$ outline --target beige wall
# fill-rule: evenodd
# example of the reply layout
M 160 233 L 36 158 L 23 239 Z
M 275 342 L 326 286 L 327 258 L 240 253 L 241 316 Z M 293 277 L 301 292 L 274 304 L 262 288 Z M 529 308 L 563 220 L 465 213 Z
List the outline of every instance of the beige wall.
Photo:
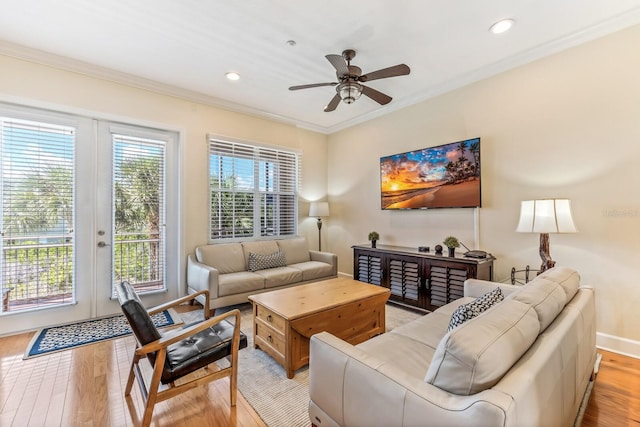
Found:
M 411 246 L 439 244 L 447 234 L 454 234 L 469 246 L 474 243 L 474 210 L 380 211 L 378 157 L 478 136 L 482 138 L 483 207 L 478 210 L 479 247 L 496 255 L 497 280 L 508 278 L 511 267 L 539 266 L 538 235 L 516 233 L 520 200 L 536 198 L 569 197 L 572 203 L 579 234 L 550 236 L 552 257 L 561 265 L 571 266 L 580 272 L 583 283 L 597 288 L 599 345 L 640 356 L 640 290 L 637 265 L 640 259 L 640 192 L 636 188 L 640 181 L 640 50 L 640 25 L 560 53 L 433 99 L 332 135 L 329 139 L 329 189 L 332 214 L 330 221 L 329 249 L 339 254 L 341 272 L 352 274 L 352 243 L 366 243 L 368 231 L 375 230 L 381 234 L 381 243 Z

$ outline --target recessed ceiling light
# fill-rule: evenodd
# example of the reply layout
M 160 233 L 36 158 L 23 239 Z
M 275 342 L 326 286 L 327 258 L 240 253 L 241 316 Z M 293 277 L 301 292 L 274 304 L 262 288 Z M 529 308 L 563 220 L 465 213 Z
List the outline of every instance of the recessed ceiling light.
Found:
M 287 45 L 291 47 L 295 47 L 297 43 L 296 42 L 295 40 L 288 40 L 286 43 Z
M 238 73 L 234 72 L 227 72 L 225 75 L 227 79 L 231 80 L 232 81 L 236 81 L 240 79 L 240 75 Z
M 494 34 L 499 34 L 503 33 L 507 31 L 514 25 L 515 21 L 512 19 L 504 19 L 495 23 L 490 27 L 490 31 Z

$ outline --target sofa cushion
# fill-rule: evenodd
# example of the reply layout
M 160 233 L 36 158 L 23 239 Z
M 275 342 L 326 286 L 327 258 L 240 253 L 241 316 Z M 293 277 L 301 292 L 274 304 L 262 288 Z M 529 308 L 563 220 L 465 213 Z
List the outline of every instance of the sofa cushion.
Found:
M 287 239 L 277 240 L 278 247 L 284 252 L 288 265 L 306 262 L 310 261 L 309 249 L 307 241 L 305 238 L 293 238 Z
M 274 268 L 256 271 L 255 273 L 265 278 L 265 288 L 272 288 L 297 283 L 302 281 L 302 272 L 297 269 L 289 267 L 277 267 L 279 268 Z
M 566 295 L 566 300 L 565 304 L 569 302 L 575 295 L 577 293 L 580 282 L 580 277 L 578 272 L 568 267 L 555 267 L 540 274 L 537 278 L 543 278 L 557 283 L 564 291 Z
M 262 276 L 252 272 L 242 271 L 243 272 L 230 273 L 219 276 L 219 289 L 218 293 L 219 297 L 264 289 L 265 285 L 265 278 Z
M 204 245 L 196 248 L 195 252 L 197 261 L 203 264 L 216 268 L 222 274 L 245 271 L 246 267 L 242 245 L 239 243 L 226 243 L 222 244 Z
M 416 378 L 424 377 L 435 350 L 435 347 L 429 347 L 420 342 L 400 334 L 386 333 L 358 344 L 356 347 L 374 356 L 379 360 L 384 363 L 398 368 L 411 377 Z
M 527 350 L 538 336 L 539 322 L 535 310 L 527 304 L 511 299 L 499 303 L 493 308 L 445 334 L 435 352 L 425 377 L 425 381 L 441 389 L 457 395 L 471 395 L 489 388 L 496 384 L 511 367 Z
M 542 277 L 537 277 L 536 279 L 522 286 L 518 291 L 512 294 L 507 298 L 512 299 L 528 304 L 533 307 L 537 314 L 540 325 L 539 333 L 544 331 L 553 321 L 565 306 L 566 296 L 562 288 L 556 283 L 548 280 Z
M 462 297 L 451 302 L 439 308 L 433 312 L 393 329 L 389 334 L 396 334 L 404 336 L 420 343 L 434 350 L 438 345 L 446 332 L 449 324 L 452 313 L 460 305 L 473 301 L 473 298 Z
M 284 253 L 285 252 L 279 251 L 273 253 L 265 255 L 250 252 L 248 260 L 248 270 L 254 272 L 260 270 L 269 269 L 279 267 L 284 267 L 287 265 Z
M 504 295 L 499 287 L 491 291 L 484 294 L 473 301 L 459 306 L 451 315 L 448 331 L 450 331 L 484 312 L 500 301 L 504 300 Z
M 289 267 L 297 269 L 302 272 L 302 280 L 305 281 L 314 280 L 327 277 L 333 275 L 333 265 L 322 262 L 314 261 L 309 261 L 301 263 L 291 264 L 290 263 Z
M 279 249 L 277 243 L 273 240 L 266 240 L 262 241 L 253 241 L 243 242 L 242 245 L 244 253 L 245 263 L 245 270 L 248 270 L 249 256 L 250 253 L 258 254 L 267 255 L 277 252 Z

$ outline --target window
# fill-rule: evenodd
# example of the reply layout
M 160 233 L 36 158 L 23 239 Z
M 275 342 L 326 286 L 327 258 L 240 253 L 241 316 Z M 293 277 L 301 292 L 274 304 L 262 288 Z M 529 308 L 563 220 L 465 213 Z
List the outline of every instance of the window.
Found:
M 112 184 L 113 200 L 113 233 L 115 245 L 113 253 L 112 296 L 115 297 L 115 284 L 125 280 L 135 286 L 138 292 L 142 292 L 167 289 L 164 277 L 165 255 L 165 241 L 164 237 L 165 223 L 165 145 L 163 141 L 113 133 L 112 137 L 113 143 L 113 180 Z
M 74 225 L 74 164 L 75 128 L 47 123 L 0 117 L 0 149 L 1 210 L 0 222 L 1 234 L 0 247 L 2 255 L 1 276 L 3 295 L 6 289 L 13 301 L 18 301 L 12 309 L 17 310 L 75 302 L 74 283 L 73 229 Z M 8 309 L 7 301 L 2 310 Z
M 270 236 L 293 236 L 297 234 L 297 206 L 300 169 L 300 154 L 292 151 L 218 140 L 210 137 L 209 142 L 210 233 L 210 241 L 218 241 L 225 239 L 254 238 Z

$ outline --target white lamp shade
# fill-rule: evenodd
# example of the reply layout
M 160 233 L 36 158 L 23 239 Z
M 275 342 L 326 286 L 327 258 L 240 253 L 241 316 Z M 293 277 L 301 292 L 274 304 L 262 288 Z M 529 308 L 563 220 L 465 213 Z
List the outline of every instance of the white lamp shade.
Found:
M 328 202 L 311 202 L 310 205 L 309 212 L 309 216 L 312 217 L 328 217 L 329 215 L 329 207 Z
M 522 201 L 519 222 L 516 231 L 521 232 L 546 233 L 576 233 L 577 230 L 573 221 L 570 203 L 569 199 L 547 199 L 543 200 L 536 200 Z

